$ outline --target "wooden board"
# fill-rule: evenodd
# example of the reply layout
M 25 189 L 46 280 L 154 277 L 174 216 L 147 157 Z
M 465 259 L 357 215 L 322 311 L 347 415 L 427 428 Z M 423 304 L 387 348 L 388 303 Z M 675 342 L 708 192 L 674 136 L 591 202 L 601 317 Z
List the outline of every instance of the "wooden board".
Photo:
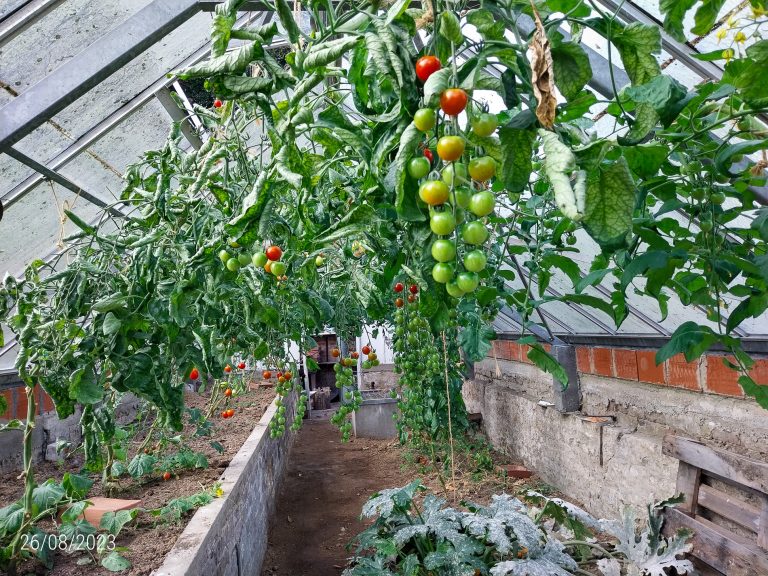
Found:
M 694 532 L 691 542 L 693 546 L 693 554 L 713 568 L 728 576 L 749 576 L 768 575 L 768 554 L 761 550 L 757 546 L 703 518 L 693 518 L 674 508 L 665 510 L 665 534 L 672 534 L 680 528 L 686 528 Z
M 745 502 L 741 501 L 737 498 L 707 485 L 701 485 L 699 489 L 698 502 L 699 506 L 707 509 L 753 532 L 757 533 L 759 529 L 760 510 Z
M 715 474 L 734 483 L 746 486 L 768 495 L 768 464 L 723 450 L 709 447 L 702 443 L 695 440 L 680 437 L 672 434 L 664 436 L 663 453 L 679 460 Z
M 690 514 L 694 514 L 697 508 L 701 475 L 701 469 L 680 460 L 679 464 L 676 488 L 677 493 L 682 493 L 686 500 L 677 507 Z

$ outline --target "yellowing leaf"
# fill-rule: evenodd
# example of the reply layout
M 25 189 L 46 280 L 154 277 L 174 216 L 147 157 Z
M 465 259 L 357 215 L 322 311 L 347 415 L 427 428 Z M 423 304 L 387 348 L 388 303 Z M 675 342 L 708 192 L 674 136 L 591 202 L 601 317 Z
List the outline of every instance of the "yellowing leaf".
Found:
M 535 18 L 536 28 L 531 44 L 531 62 L 533 91 L 537 101 L 536 115 L 541 125 L 551 130 L 555 117 L 557 102 L 554 92 L 555 92 L 552 55 L 549 40 L 535 5 L 531 2 L 532 7 Z

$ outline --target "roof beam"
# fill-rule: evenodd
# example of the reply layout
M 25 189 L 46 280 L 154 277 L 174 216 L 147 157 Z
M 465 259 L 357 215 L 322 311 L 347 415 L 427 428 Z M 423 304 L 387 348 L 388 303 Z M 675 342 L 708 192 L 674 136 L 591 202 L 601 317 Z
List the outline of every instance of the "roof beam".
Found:
M 15 37 L 55 8 L 64 2 L 64 0 L 32 0 L 15 10 L 0 21 L 0 47 L 11 41 Z
M 155 96 L 174 122 L 178 122 L 182 134 L 192 147 L 198 150 L 202 147 L 203 143 L 200 137 L 190 119 L 189 115 L 177 105 L 171 94 L 171 90 L 167 87 L 164 87 L 155 94 Z
M 8 151 L 9 147 L 34 130 L 180 25 L 199 12 L 198 0 L 155 0 L 147 6 L 90 45 L 86 49 L 0 109 L 0 152 Z

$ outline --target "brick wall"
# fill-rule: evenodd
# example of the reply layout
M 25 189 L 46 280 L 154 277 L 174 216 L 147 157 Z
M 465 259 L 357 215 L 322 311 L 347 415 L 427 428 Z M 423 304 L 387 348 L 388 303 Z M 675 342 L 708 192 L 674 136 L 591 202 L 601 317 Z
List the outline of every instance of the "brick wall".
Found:
M 655 360 L 656 350 L 593 347 L 589 346 L 576 346 L 577 366 L 580 373 L 677 388 L 708 394 L 715 394 L 736 397 L 744 397 L 743 392 L 737 382 L 738 374 L 723 363 L 724 354 L 707 354 L 689 364 L 681 354 L 672 357 L 657 367 Z M 529 346 L 506 340 L 495 340 L 491 355 L 498 359 L 530 363 L 527 357 Z M 768 359 L 757 359 L 749 375 L 759 384 L 768 386 Z
M 27 392 L 25 386 L 19 384 L 19 386 L 2 390 L 0 393 L 5 399 L 8 407 L 4 413 L 0 413 L 0 420 L 26 419 L 27 413 Z M 38 386 L 35 390 L 37 414 L 40 415 L 54 410 L 53 402 L 49 395 Z

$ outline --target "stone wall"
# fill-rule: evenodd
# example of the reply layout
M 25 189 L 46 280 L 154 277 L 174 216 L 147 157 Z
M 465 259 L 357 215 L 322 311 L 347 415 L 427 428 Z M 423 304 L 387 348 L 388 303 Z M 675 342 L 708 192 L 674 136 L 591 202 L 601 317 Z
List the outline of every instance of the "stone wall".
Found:
M 618 364 L 614 359 L 617 351 L 608 349 L 607 356 L 595 349 L 587 351 L 588 365 L 582 352 L 579 360 L 582 409 L 579 413 L 560 414 L 553 406 L 552 376 L 523 361 L 522 349 L 516 352 L 507 342 L 497 342 L 491 358 L 475 365 L 475 380 L 465 383 L 464 396 L 468 411 L 482 413 L 484 430 L 495 447 L 521 460 L 547 482 L 581 503 L 594 514 L 605 517 L 617 517 L 625 505 L 641 507 L 674 494 L 678 461 L 661 454 L 661 439 L 666 432 L 673 432 L 763 460 L 768 459 L 768 412 L 732 389 L 730 394 L 708 393 L 717 384 L 713 378 L 706 384 L 692 387 L 669 384 L 671 372 L 673 381 L 682 381 L 677 368 L 668 365 L 659 367 L 657 384 L 641 381 L 638 369 L 622 371 L 629 363 Z M 602 369 L 605 375 L 589 373 L 581 369 L 594 370 L 595 362 L 603 362 L 603 355 L 611 360 Z M 709 371 L 696 362 L 696 382 L 701 384 L 701 376 Z
M 267 546 L 270 519 L 274 511 L 278 492 L 295 434 L 288 431 L 281 439 L 269 439 L 268 422 L 276 415 L 277 407 L 273 401 L 221 478 L 221 486 L 225 495 L 197 511 L 159 569 L 153 572 L 153 576 L 258 576 Z M 286 404 L 286 413 L 293 414 L 296 400 L 295 395 Z M 285 427 L 290 428 L 291 417 Z
M 398 380 L 398 376 L 394 371 L 394 364 L 382 364 L 362 371 L 362 375 L 361 390 L 389 390 L 395 387 Z

